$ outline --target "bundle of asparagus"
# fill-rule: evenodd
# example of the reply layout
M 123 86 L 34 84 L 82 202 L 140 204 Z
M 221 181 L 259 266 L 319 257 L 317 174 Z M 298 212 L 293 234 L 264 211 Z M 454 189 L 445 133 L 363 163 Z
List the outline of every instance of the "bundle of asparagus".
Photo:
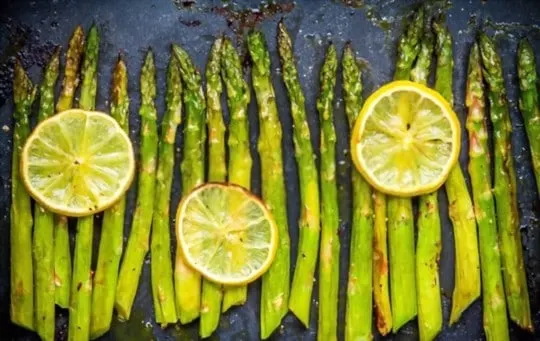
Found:
M 14 323 L 36 331 L 43 340 L 54 340 L 54 304 L 70 308 L 69 341 L 99 338 L 110 328 L 114 305 L 121 319 L 129 319 L 151 232 L 153 298 L 157 322 L 163 327 L 177 322 L 188 323 L 201 316 L 200 335 L 207 338 L 216 330 L 221 312 L 246 301 L 246 287 L 227 287 L 202 279 L 184 260 L 177 250 L 174 278 L 170 252 L 169 203 L 174 167 L 174 144 L 183 104 L 187 111 L 181 171 L 184 196 L 205 180 L 206 123 L 208 131 L 208 181 L 231 182 L 250 189 L 251 163 L 247 114 L 250 95 L 238 54 L 228 39 L 219 36 L 213 44 L 206 70 L 206 98 L 200 75 L 186 51 L 174 44 L 167 72 L 166 107 L 158 146 L 156 99 L 156 72 L 152 51 L 147 54 L 141 74 L 141 162 L 137 203 L 131 234 L 119 273 L 126 205 L 124 198 L 105 212 L 95 277 L 92 272 L 93 215 L 78 219 L 72 279 L 67 218 L 55 216 L 36 204 L 32 220 L 29 196 L 23 187 L 18 168 L 21 148 L 30 131 L 28 118 L 37 92 L 18 61 L 15 66 L 14 85 L 15 118 L 11 220 L 11 318 Z M 248 48 L 253 64 L 252 77 L 259 110 L 260 132 L 258 147 L 261 159 L 263 197 L 273 214 L 281 235 L 275 260 L 263 279 L 261 301 L 261 338 L 267 339 L 279 325 L 289 308 L 308 327 L 315 266 L 320 251 L 318 340 L 337 340 L 339 269 L 338 203 L 335 168 L 336 133 L 333 122 L 333 104 L 337 67 L 336 47 L 330 44 L 320 74 L 321 89 L 317 102 L 321 128 L 321 175 L 319 179 L 292 42 L 283 20 L 278 26 L 278 48 L 294 126 L 295 155 L 299 171 L 301 204 L 299 255 L 289 297 L 289 245 L 286 198 L 281 145 L 281 129 L 270 72 L 270 58 L 262 33 L 253 31 L 248 37 Z M 488 340 L 509 340 L 503 284 L 510 318 L 525 330 L 533 330 L 520 236 L 515 174 L 511 149 L 511 126 L 500 58 L 491 39 L 482 33 L 470 52 L 467 93 L 470 171 L 475 211 L 459 164 L 454 167 L 445 184 L 449 202 L 449 213 L 454 227 L 456 258 L 455 283 L 450 324 L 455 323 L 467 307 L 480 295 L 480 265 L 483 287 L 484 326 Z M 442 329 L 442 313 L 438 272 L 441 238 L 437 193 L 420 196 L 416 256 L 411 198 L 387 197 L 371 188 L 358 172 L 352 171 L 353 210 L 351 247 L 345 328 L 345 339 L 371 339 L 372 297 L 375 301 L 378 329 L 382 335 L 399 329 L 418 313 L 420 340 L 433 340 Z M 427 83 L 434 50 L 437 57 L 435 89 L 452 105 L 453 42 L 442 15 L 434 21 L 432 27 L 425 28 L 425 8 L 419 8 L 400 39 L 394 79 Z M 63 88 L 55 110 L 64 110 L 72 106 L 82 52 L 85 47 L 79 108 L 93 111 L 96 99 L 99 34 L 96 26 L 92 26 L 84 46 L 84 31 L 78 26 L 70 39 Z M 519 44 L 518 57 L 521 92 L 520 107 L 526 122 L 537 179 L 540 148 L 534 140 L 539 115 L 534 54 L 526 39 Z M 350 44 L 346 44 L 342 64 L 347 118 L 351 130 L 363 104 L 361 73 Z M 129 107 L 126 66 L 119 56 L 113 75 L 110 113 L 127 132 Z M 57 48 L 44 71 L 38 118 L 40 122 L 54 114 L 54 88 L 58 77 L 60 56 Z M 494 137 L 494 192 L 492 196 L 483 81 L 488 85 L 488 97 Z M 229 164 L 226 168 L 225 129 L 221 104 L 224 81 L 231 120 L 228 139 Z M 477 246 L 476 221 L 479 228 L 480 253 Z M 390 263 L 387 259 L 386 232 L 388 236 Z M 390 269 L 390 292 L 388 288 L 388 265 Z

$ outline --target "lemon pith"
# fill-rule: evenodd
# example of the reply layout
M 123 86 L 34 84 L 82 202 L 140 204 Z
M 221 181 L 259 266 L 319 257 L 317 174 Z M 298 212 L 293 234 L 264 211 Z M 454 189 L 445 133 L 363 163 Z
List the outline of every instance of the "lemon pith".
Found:
M 351 155 L 357 168 L 370 184 L 383 193 L 399 196 L 412 196 L 429 193 L 440 187 L 457 161 L 460 149 L 460 125 L 457 117 L 449 105 L 437 92 L 422 85 L 407 81 L 396 81 L 382 87 L 370 96 L 363 107 L 354 127 L 351 140 Z
M 208 183 L 197 188 L 182 200 L 178 208 L 176 222 L 177 235 L 179 247 L 189 265 L 201 273 L 207 279 L 214 282 L 231 285 L 242 285 L 253 281 L 262 275 L 268 268 L 274 258 L 277 247 L 278 230 L 270 213 L 261 201 L 246 190 L 239 186 L 214 183 Z
M 39 124 L 29 137 L 23 149 L 20 167 L 24 184 L 33 198 L 50 211 L 64 215 L 77 217 L 93 214 L 104 210 L 114 204 L 128 189 L 133 179 L 135 166 L 132 146 L 128 136 L 113 118 L 104 113 L 72 109 L 57 114 Z

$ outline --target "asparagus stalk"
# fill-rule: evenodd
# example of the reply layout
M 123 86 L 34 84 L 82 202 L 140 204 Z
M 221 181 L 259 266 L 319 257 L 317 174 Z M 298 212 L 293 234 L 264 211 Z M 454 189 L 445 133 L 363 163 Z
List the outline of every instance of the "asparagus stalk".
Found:
M 414 234 L 414 227 L 411 198 L 388 197 L 388 239 L 390 254 L 390 288 L 391 292 L 393 331 L 397 332 L 402 326 L 417 315 L 415 265 Z M 394 79 L 399 80 L 409 80 L 413 64 L 420 50 L 420 42 L 423 33 L 424 17 L 424 10 L 422 6 L 414 15 L 412 21 L 400 39 L 398 45 L 398 56 Z
M 34 292 L 35 311 L 34 322 L 36 331 L 43 341 L 54 341 L 55 335 L 55 292 L 54 269 L 54 214 L 46 210 L 38 204 L 34 209 L 33 259 L 35 285 Z M 46 119 L 54 114 L 54 92 L 59 72 L 59 57 L 60 49 L 57 48 L 51 58 L 45 70 L 42 83 L 40 87 L 40 108 L 38 118 L 40 122 Z
M 290 293 L 289 308 L 305 326 L 309 328 L 309 320 L 315 268 L 317 260 L 320 231 L 320 205 L 318 181 L 318 176 L 308 123 L 306 119 L 305 102 L 296 67 L 296 62 L 293 52 L 293 45 L 282 19 L 278 25 L 278 48 L 282 66 L 283 79 L 288 91 L 291 107 L 295 148 L 295 155 L 298 166 L 300 189 L 301 205 L 302 209 L 298 224 L 300 234 L 297 260 Z
M 167 72 L 166 107 L 166 111 L 162 122 L 161 137 L 159 144 L 159 155 L 157 172 L 155 178 L 154 212 L 152 223 L 152 239 L 151 244 L 152 262 L 151 266 L 153 298 L 157 321 L 164 327 L 168 324 L 174 323 L 178 320 L 174 296 L 174 286 L 172 268 L 172 262 L 170 250 L 169 212 L 171 188 L 174 175 L 174 148 L 177 128 L 181 121 L 181 112 L 182 104 L 181 99 L 182 91 L 179 64 L 175 57 L 171 54 Z M 152 105 L 143 117 L 147 125 L 143 127 L 149 153 L 144 158 L 148 164 L 154 162 L 152 169 L 155 170 L 155 153 L 157 142 L 157 135 L 155 123 L 156 113 L 153 103 L 155 96 L 155 72 L 153 60 L 146 64 L 151 68 L 147 93 L 152 95 L 148 102 Z M 154 179 L 149 173 L 149 178 Z
M 536 137 L 540 136 L 540 110 L 538 100 L 537 80 L 536 63 L 533 49 L 527 38 L 520 41 L 518 49 L 518 70 L 520 89 L 520 109 L 522 113 L 529 142 L 538 191 L 540 192 L 540 140 Z
M 125 197 L 123 197 L 113 206 L 104 212 L 97 264 L 93 282 L 92 305 L 90 328 L 90 338 L 94 339 L 106 333 L 110 328 L 115 297 L 119 265 L 123 247 L 123 239 L 125 204 Z M 129 99 L 127 86 L 128 82 L 126 66 L 120 55 L 113 73 L 110 110 L 112 116 L 128 134 L 129 131 Z
M 154 198 L 155 174 L 157 163 L 157 135 L 155 122 L 157 114 L 154 103 L 156 94 L 155 75 L 155 68 L 152 51 L 148 51 L 141 71 L 140 82 L 141 104 L 139 110 L 142 126 L 141 130 L 140 167 L 140 172 L 138 180 L 138 192 L 136 207 L 132 221 L 131 231 L 120 268 L 116 289 L 115 306 L 120 320 L 128 320 L 136 293 L 144 259 L 148 251 L 153 209 L 153 203 L 149 198 Z M 156 319 L 161 324 L 160 310 L 155 307 Z M 158 262 L 152 262 L 153 265 Z
M 321 139 L 320 143 L 321 155 L 321 235 L 319 277 L 319 307 L 318 340 L 337 340 L 338 297 L 339 289 L 339 264 L 340 244 L 338 231 L 339 227 L 339 212 L 335 168 L 335 149 L 336 139 L 335 128 L 333 124 L 333 104 L 337 65 L 337 55 L 335 47 L 331 44 L 328 49 L 325 60 L 320 73 L 320 91 L 317 103 L 317 108 L 319 113 L 321 129 Z
M 497 52 L 494 44 L 488 36 L 482 33 L 479 38 L 479 43 L 482 60 L 484 77 L 488 86 L 488 95 L 490 106 L 490 113 L 494 134 L 494 192 L 498 222 L 502 255 L 504 283 L 510 318 L 523 329 L 533 331 L 530 309 L 519 226 L 519 216 L 517 204 L 517 197 L 516 178 L 513 160 L 511 153 L 511 138 L 512 130 L 502 71 L 501 59 Z
M 417 224 L 416 272 L 418 309 L 418 320 L 420 340 L 433 340 L 440 333 L 442 326 L 442 311 L 439 280 L 439 261 L 441 249 L 441 228 L 438 204 L 437 191 L 419 197 L 419 210 Z M 411 72 L 411 79 L 415 82 L 427 85 L 434 48 L 434 37 L 431 29 L 426 29 L 422 38 L 420 50 L 416 63 Z
M 390 301 L 388 271 L 388 258 L 387 233 L 386 196 L 375 190 L 373 192 L 374 217 L 373 256 L 373 293 L 376 316 L 376 323 L 379 333 L 384 336 L 388 334 L 392 329 L 392 315 Z
M 183 99 L 186 110 L 186 122 L 184 135 L 183 159 L 181 164 L 182 178 L 182 187 L 183 195 L 187 195 L 192 190 L 204 182 L 205 148 L 205 142 L 206 136 L 205 127 L 206 104 L 201 82 L 201 76 L 187 53 L 177 45 L 173 45 L 174 56 L 179 60 L 181 78 L 184 85 Z M 200 316 L 201 279 L 200 274 L 186 264 L 181 252 L 177 252 L 174 278 L 175 284 L 177 313 L 181 323 L 188 323 Z
M 30 198 L 20 177 L 19 168 L 21 151 L 30 132 L 29 119 L 31 108 L 36 96 L 36 90 L 19 61 L 17 60 L 15 64 L 13 84 L 13 89 L 15 109 L 13 115 L 15 127 L 13 137 L 11 202 L 10 219 L 10 257 L 11 261 L 10 272 L 10 313 L 11 321 L 15 324 L 31 330 L 34 330 L 34 302 L 33 291 L 34 287 L 32 256 L 31 252 L 32 246 L 32 226 L 33 222 Z
M 225 142 L 225 128 L 221 104 L 221 96 L 223 89 L 220 76 L 221 68 L 221 58 L 223 38 L 219 37 L 215 41 L 211 49 L 209 59 L 206 68 L 206 74 L 207 86 L 206 90 L 207 110 L 208 150 L 209 155 L 208 174 L 208 180 L 214 182 L 224 182 L 226 177 Z M 217 328 L 221 311 L 221 305 L 223 293 L 221 285 L 203 279 L 202 286 L 200 327 L 199 333 L 202 338 L 209 337 Z
M 491 180 L 490 163 L 485 111 L 485 100 L 480 56 L 478 45 L 474 44 L 471 50 L 469 60 L 466 102 L 468 108 L 467 127 L 469 134 L 469 171 L 471 178 L 476 217 L 479 235 L 483 298 L 483 323 L 487 340 L 509 340 L 508 322 L 506 312 L 506 307 L 501 270 L 501 260 L 498 243 L 497 220 L 495 212 L 495 205 L 491 188 Z
M 62 83 L 62 88 L 56 107 L 56 111 L 59 112 L 69 109 L 73 106 L 73 98 L 79 82 L 78 74 L 80 65 L 82 58 L 85 40 L 83 28 L 79 25 L 75 29 L 70 39 L 67 52 L 66 53 L 66 63 L 63 82 Z
M 72 270 L 68 222 L 67 217 L 63 216 L 55 216 L 54 245 L 54 262 L 55 288 L 55 303 L 63 308 L 68 308 L 69 304 L 71 288 L 71 278 Z M 84 32 L 81 26 L 77 26 L 71 37 L 66 55 L 66 62 L 61 92 L 56 107 L 56 111 L 59 112 L 69 109 L 72 107 L 75 90 L 79 82 L 78 74 L 84 46 Z
M 221 70 L 223 80 L 225 84 L 227 92 L 227 100 L 230 116 L 228 145 L 229 149 L 228 182 L 239 185 L 247 189 L 251 188 L 251 176 L 252 162 L 249 145 L 249 126 L 247 118 L 247 107 L 250 101 L 250 90 L 247 83 L 243 77 L 242 67 L 239 55 L 229 39 L 225 39 L 222 48 Z M 247 286 L 225 286 L 224 290 L 222 311 L 227 311 L 231 306 L 245 303 L 247 299 Z
M 73 275 L 71 284 L 70 307 L 68 333 L 68 341 L 88 341 L 89 335 L 91 310 L 92 278 L 91 261 L 92 263 L 93 221 L 94 217 L 92 215 L 78 219 L 77 224 L 76 241 L 74 253 Z M 97 67 L 99 47 L 99 34 L 96 26 L 93 25 L 89 31 L 85 50 L 84 59 L 81 71 L 82 75 L 81 93 L 79 103 L 80 108 L 86 110 L 94 110 L 97 85 Z
M 99 33 L 96 26 L 94 24 L 89 31 L 85 48 L 83 63 L 81 69 L 82 79 L 79 103 L 79 108 L 86 110 L 95 110 L 95 104 L 97 88 L 97 67 L 99 48 L 99 39 L 100 41 Z
M 261 162 L 262 196 L 272 213 L 279 230 L 279 243 L 275 258 L 271 266 L 262 278 L 261 307 L 261 338 L 266 340 L 280 324 L 287 311 L 287 304 L 289 300 L 290 270 L 290 241 L 288 232 L 286 195 L 283 171 L 283 162 L 281 145 L 282 139 L 282 130 L 275 99 L 275 95 L 271 79 L 269 54 L 263 34 L 255 30 L 248 35 L 248 49 L 253 62 L 252 79 L 258 105 L 260 132 L 258 146 Z
M 373 216 L 374 212 L 371 188 L 358 171 L 353 167 L 351 176 L 353 203 L 349 272 L 347 295 L 345 330 L 345 340 L 372 340 L 372 299 L 373 261 Z M 351 131 L 363 104 L 362 91 L 361 72 L 349 42 L 345 45 L 342 63 L 343 67 L 343 86 L 345 101 L 345 109 Z
M 453 294 L 450 324 L 455 323 L 468 306 L 480 296 L 480 278 L 478 244 L 475 217 L 471 199 L 460 165 L 458 163 L 450 172 L 445 186 L 449 204 L 449 215 L 453 224 L 455 243 L 455 285 Z M 437 58 L 435 89 L 453 106 L 453 94 L 452 90 L 453 80 L 453 61 L 452 38 L 444 22 L 444 16 L 437 20 L 432 24 L 436 35 L 436 45 L 435 49 Z

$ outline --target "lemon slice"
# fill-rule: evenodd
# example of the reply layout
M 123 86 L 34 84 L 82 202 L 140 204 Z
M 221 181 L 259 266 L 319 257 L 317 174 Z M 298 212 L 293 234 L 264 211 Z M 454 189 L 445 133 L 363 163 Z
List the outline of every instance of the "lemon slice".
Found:
M 67 216 L 85 216 L 102 211 L 114 204 L 128 189 L 133 179 L 135 166 L 133 149 L 128 136 L 113 118 L 103 113 L 75 109 L 62 112 L 40 123 L 31 134 L 23 148 L 21 160 L 21 176 L 26 187 L 33 198 L 50 211 Z
M 460 122 L 450 106 L 439 93 L 420 84 L 407 81 L 395 81 L 382 87 L 370 96 L 363 107 L 353 129 L 351 141 L 351 152 L 354 163 L 360 172 L 369 183 L 378 190 L 384 193 L 397 196 L 408 197 L 433 192 L 444 183 L 451 169 L 457 161 L 460 150 Z
M 259 277 L 267 270 L 274 258 L 278 243 L 278 231 L 272 216 L 262 201 L 246 190 L 238 186 L 213 183 L 209 183 L 194 190 L 182 200 L 177 211 L 176 224 L 176 229 L 179 246 L 187 263 L 209 280 L 217 283 L 231 285 L 242 285 L 253 281 Z

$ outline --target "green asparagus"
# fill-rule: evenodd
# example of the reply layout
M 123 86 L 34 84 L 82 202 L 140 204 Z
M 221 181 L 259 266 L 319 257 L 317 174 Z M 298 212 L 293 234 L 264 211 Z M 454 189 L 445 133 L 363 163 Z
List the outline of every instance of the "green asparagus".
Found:
M 379 333 L 384 336 L 388 334 L 392 329 L 392 315 L 390 301 L 388 271 L 388 256 L 387 235 L 386 196 L 375 190 L 373 192 L 374 217 L 373 228 L 374 226 L 373 245 L 373 294 L 376 317 L 376 323 Z
M 220 76 L 221 70 L 221 58 L 223 38 L 219 37 L 215 41 L 212 47 L 206 69 L 207 89 L 206 87 L 207 110 L 208 154 L 208 181 L 215 182 L 224 182 L 226 178 L 225 139 L 225 128 L 221 104 L 221 96 L 223 89 Z M 200 329 L 199 333 L 202 338 L 209 337 L 217 328 L 221 311 L 221 305 L 223 293 L 221 285 L 203 279 L 201 299 L 201 308 Z
M 247 107 L 250 101 L 250 90 L 247 83 L 243 77 L 242 67 L 239 55 L 229 39 L 225 39 L 223 43 L 222 52 L 221 67 L 222 77 L 226 87 L 227 93 L 227 100 L 230 116 L 228 145 L 229 149 L 228 182 L 239 185 L 247 189 L 251 189 L 251 176 L 252 162 L 249 145 L 249 127 L 247 117 Z M 227 311 L 231 306 L 242 304 L 247 300 L 247 286 L 241 286 L 229 287 L 225 286 L 224 290 L 222 311 Z
M 442 311 L 439 280 L 439 261 L 441 250 L 441 227 L 438 203 L 437 192 L 419 197 L 419 209 L 417 225 L 416 272 L 418 308 L 418 320 L 420 340 L 433 340 L 440 333 L 442 326 Z M 420 51 L 415 65 L 411 72 L 411 79 L 415 82 L 427 85 L 434 48 L 434 37 L 431 29 L 425 29 L 421 44 Z
M 35 315 L 34 320 L 35 329 L 43 341 L 54 341 L 55 337 L 55 296 L 54 267 L 54 214 L 46 210 L 36 203 L 34 210 L 33 259 L 35 285 L 34 292 Z M 38 119 L 41 122 L 54 114 L 54 92 L 59 73 L 59 67 L 60 49 L 56 49 L 49 62 L 45 70 L 42 83 L 40 87 L 40 107 Z
M 177 45 L 173 45 L 173 51 L 179 62 L 181 78 L 184 85 L 183 99 L 186 112 L 186 123 L 184 133 L 183 159 L 181 164 L 182 178 L 182 190 L 184 196 L 204 182 L 204 176 L 206 135 L 205 128 L 206 104 L 201 82 L 201 76 L 187 53 Z M 174 278 L 175 282 L 177 313 L 181 323 L 188 323 L 199 317 L 200 311 L 201 281 L 200 274 L 186 264 L 181 252 L 177 252 Z
M 63 82 L 62 83 L 62 89 L 56 107 L 56 111 L 59 112 L 72 108 L 75 91 L 79 83 L 78 73 L 83 54 L 85 38 L 83 29 L 79 24 L 74 31 L 71 37 L 66 55 L 66 63 Z
M 123 246 L 124 217 L 125 209 L 125 200 L 123 196 L 116 204 L 104 212 L 101 233 L 98 256 L 97 266 L 93 280 L 92 309 L 90 327 L 90 338 L 94 339 L 102 335 L 110 329 L 114 304 L 120 259 L 122 254 Z M 129 134 L 129 99 L 127 86 L 128 82 L 126 66 L 120 55 L 113 73 L 110 107 L 111 116 L 118 122 L 125 132 Z
M 281 145 L 282 141 L 282 130 L 275 99 L 275 95 L 270 72 L 270 57 L 263 34 L 255 30 L 248 35 L 248 49 L 253 62 L 252 79 L 258 106 L 260 130 L 258 146 L 261 162 L 262 196 L 272 213 L 279 231 L 279 243 L 275 258 L 271 266 L 262 278 L 261 307 L 261 338 L 266 340 L 280 324 L 287 311 L 287 304 L 289 300 L 290 280 L 290 240 L 288 232 L 287 211 L 287 205 L 283 169 L 283 162 Z
M 68 333 L 68 341 L 88 341 L 89 335 L 91 310 L 92 278 L 91 261 L 92 263 L 93 223 L 94 218 L 91 214 L 90 216 L 79 218 L 77 222 L 76 242 L 74 251 L 73 274 L 71 285 L 70 306 Z M 97 67 L 99 48 L 99 34 L 96 26 L 93 25 L 89 31 L 85 50 L 84 59 L 81 71 L 82 77 L 81 93 L 79 103 L 80 108 L 86 110 L 94 110 L 97 85 Z
M 29 121 L 32 106 L 36 96 L 36 89 L 17 59 L 14 70 L 13 89 L 15 109 L 13 116 L 15 124 L 13 136 L 11 208 L 10 213 L 10 257 L 11 261 L 10 272 L 10 316 L 13 323 L 28 329 L 34 330 L 34 299 L 33 292 L 34 288 L 32 256 L 31 252 L 32 246 L 32 226 L 33 222 L 30 198 L 19 175 L 19 162 L 22 149 L 30 132 Z
M 146 129 L 141 129 L 140 170 L 138 181 L 137 204 L 133 216 L 131 230 L 126 248 L 120 268 L 115 298 L 115 306 L 120 320 L 128 320 L 136 293 L 144 259 L 148 250 L 153 208 L 152 198 L 154 197 L 155 175 L 157 160 L 157 134 L 155 130 L 155 123 L 151 123 L 157 115 L 154 103 L 155 97 L 155 67 L 153 61 L 153 55 L 150 50 L 146 56 L 141 72 L 140 81 L 141 104 L 139 110 L 139 115 L 146 125 L 154 128 L 154 133 L 145 133 Z M 156 317 L 161 311 L 156 309 Z M 160 323 L 161 319 L 155 319 Z
M 474 212 L 470 195 L 460 166 L 458 163 L 450 172 L 445 185 L 446 192 L 449 204 L 449 215 L 453 224 L 455 243 L 455 285 L 452 300 L 452 309 L 450 319 L 450 324 L 456 323 L 463 311 L 480 296 L 480 275 L 477 232 Z M 453 80 L 453 62 L 452 39 L 442 16 L 432 23 L 436 36 L 436 45 L 435 49 L 437 58 L 435 88 L 453 107 L 453 94 L 452 90 Z
M 540 192 L 540 139 L 537 138 L 540 136 L 540 109 L 538 99 L 537 78 L 536 63 L 533 48 L 527 39 L 523 39 L 519 44 L 518 51 L 518 70 L 520 89 L 520 108 L 524 121 L 527 133 L 538 191 Z
M 532 331 L 532 325 L 521 239 L 519 228 L 520 223 L 517 202 L 516 178 L 513 158 L 511 154 L 511 139 L 512 129 L 502 71 L 501 59 L 497 52 L 494 44 L 488 36 L 482 33 L 479 38 L 479 43 L 483 67 L 483 74 L 489 89 L 488 97 L 490 105 L 490 114 L 494 135 L 493 141 L 494 147 L 494 192 L 499 231 L 500 245 L 502 253 L 503 275 L 506 296 L 510 318 L 523 329 Z
M 63 308 L 68 308 L 70 299 L 72 266 L 71 259 L 70 243 L 67 217 L 55 215 L 54 255 L 55 293 L 55 303 Z M 78 75 L 84 47 L 84 32 L 81 26 L 77 26 L 70 40 L 66 56 L 66 62 L 61 92 L 56 107 L 56 111 L 59 112 L 72 108 L 74 94 L 79 81 Z
M 354 167 L 351 172 L 352 192 L 352 205 L 353 209 L 352 218 L 350 256 L 349 275 L 347 291 L 347 298 L 345 328 L 345 340 L 372 340 L 372 291 L 373 269 L 373 235 L 374 211 L 372 197 L 372 191 L 369 185 Z M 363 103 L 362 90 L 361 72 L 350 43 L 347 43 L 344 49 L 342 64 L 343 68 L 343 86 L 346 112 L 350 129 L 352 130 Z
M 335 164 L 336 148 L 336 135 L 333 120 L 333 104 L 337 65 L 337 55 L 335 47 L 331 44 L 328 49 L 325 60 L 320 73 L 320 91 L 317 101 L 321 130 L 320 148 L 321 152 L 321 235 L 319 277 L 319 307 L 318 340 L 323 341 L 337 340 L 339 277 L 339 257 L 340 253 L 339 228 L 339 212 L 337 192 Z
M 162 122 L 161 137 L 159 144 L 159 153 L 155 183 L 154 209 L 152 223 L 151 248 L 152 260 L 151 267 L 153 298 L 157 321 L 164 327 L 177 321 L 178 317 L 174 297 L 174 286 L 172 268 L 172 261 L 170 249 L 170 234 L 169 227 L 170 215 L 169 210 L 172 181 L 174 177 L 174 150 L 177 128 L 181 121 L 182 100 L 181 102 L 182 87 L 179 64 L 175 57 L 171 55 L 169 62 L 167 73 L 166 102 L 166 111 Z M 157 139 L 157 133 L 155 124 L 156 112 L 153 103 L 155 95 L 155 73 L 153 60 L 147 64 L 151 69 L 149 75 L 147 89 L 151 106 L 148 111 L 144 113 L 143 119 L 146 125 L 143 129 L 147 140 L 148 154 L 143 157 L 149 165 L 154 162 L 154 165 L 149 168 L 155 170 L 155 154 Z M 153 180 L 154 176 L 147 176 Z M 150 190 L 154 192 L 153 186 Z
M 388 197 L 388 238 L 390 257 L 390 288 L 391 292 L 393 331 L 397 332 L 402 326 L 417 315 L 414 240 L 414 227 L 411 198 Z M 423 33 L 424 17 L 424 10 L 422 6 L 414 15 L 413 19 L 400 39 L 398 45 L 398 53 L 394 80 L 408 80 L 415 60 L 420 50 L 420 42 Z
M 305 100 L 299 79 L 291 40 L 284 23 L 280 21 L 278 25 L 278 48 L 282 66 L 282 73 L 284 82 L 287 88 L 290 101 L 293 121 L 295 152 L 299 176 L 301 205 L 302 209 L 298 224 L 300 234 L 297 260 L 290 293 L 289 308 L 299 319 L 305 327 L 309 327 L 310 310 L 315 268 L 317 261 L 320 232 L 320 205 L 318 176 L 308 123 L 306 119 Z
M 509 340 L 509 333 L 503 282 L 501 271 L 501 260 L 498 243 L 497 220 L 495 212 L 495 205 L 491 188 L 491 180 L 490 163 L 485 111 L 485 100 L 481 64 L 478 45 L 474 44 L 471 50 L 469 60 L 466 102 L 468 108 L 467 127 L 469 134 L 469 171 L 471 179 L 476 218 L 478 226 L 483 297 L 483 324 L 487 340 Z

